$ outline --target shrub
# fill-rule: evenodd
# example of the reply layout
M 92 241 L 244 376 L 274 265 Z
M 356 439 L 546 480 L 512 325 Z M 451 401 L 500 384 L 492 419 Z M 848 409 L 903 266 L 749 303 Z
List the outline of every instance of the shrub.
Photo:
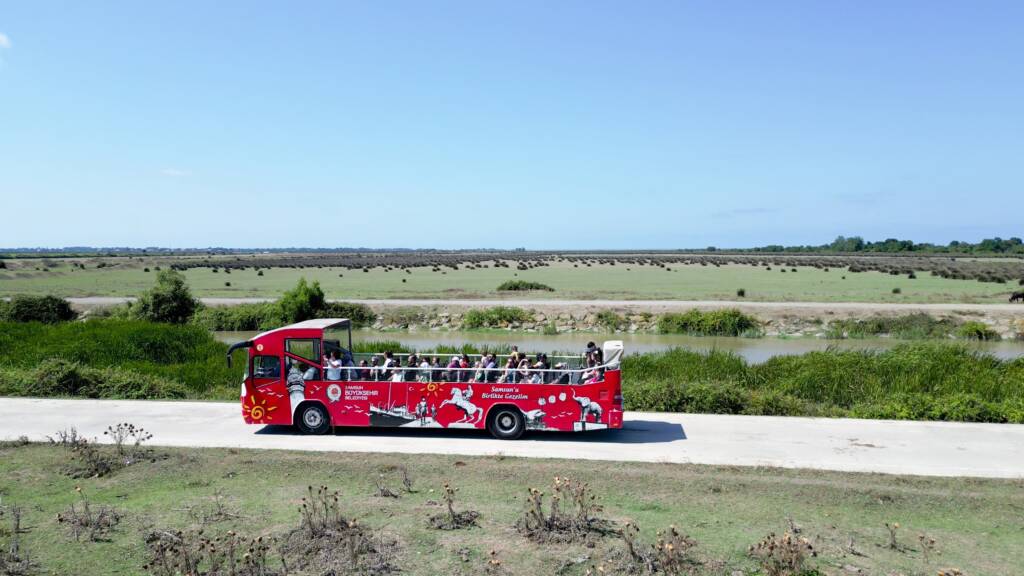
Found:
M 668 313 L 661 316 L 657 323 L 658 331 L 664 334 L 688 334 L 706 336 L 739 336 L 760 330 L 760 324 L 756 319 L 741 312 L 737 309 L 724 309 L 708 311 L 693 309 L 684 313 Z
M 293 323 L 315 318 L 318 312 L 324 310 L 326 299 L 318 281 L 308 284 L 303 276 L 294 288 L 285 292 L 281 299 L 276 302 L 281 314 L 281 319 L 284 324 Z
M 352 321 L 354 327 L 362 327 L 372 325 L 376 319 L 376 315 L 371 308 L 364 304 L 359 303 L 337 302 L 330 302 L 325 304 L 317 317 L 347 318 Z
M 187 322 L 193 315 L 199 304 L 197 300 L 193 298 L 182 274 L 174 270 L 163 270 L 158 273 L 156 286 L 142 294 L 137 302 L 132 307 L 133 315 L 139 319 L 150 321 L 181 324 Z
M 954 334 L 959 325 L 957 321 L 948 318 L 938 319 L 924 313 L 915 313 L 899 316 L 875 316 L 864 319 L 846 319 L 833 321 L 828 325 L 827 337 L 835 339 L 850 338 L 859 338 L 884 335 L 902 339 L 919 339 L 946 338 Z
M 901 294 L 901 288 L 897 287 L 892 289 L 892 294 L 896 294 L 895 295 Z
M 746 290 L 742 288 L 739 288 L 736 293 L 737 297 L 744 298 L 746 295 Z
M 963 339 L 984 341 L 997 340 L 1001 339 L 999 333 L 983 322 L 977 321 L 968 321 L 961 325 L 956 331 L 956 336 Z
M 463 327 L 469 329 L 507 327 L 513 324 L 531 321 L 533 317 L 531 312 L 522 308 L 501 306 L 484 309 L 472 309 L 466 312 L 463 318 Z
M 77 318 L 77 313 L 72 309 L 70 304 L 67 300 L 53 296 L 16 295 L 8 302 L 0 303 L 0 321 L 23 322 L 41 322 L 51 324 L 73 320 Z
M 546 291 L 553 292 L 554 288 L 541 283 L 521 280 L 510 280 L 512 281 L 507 281 L 498 286 L 497 291 Z
M 596 314 L 596 321 L 597 325 L 609 331 L 613 331 L 621 329 L 626 323 L 626 319 L 621 315 L 613 311 L 607 310 L 602 310 Z

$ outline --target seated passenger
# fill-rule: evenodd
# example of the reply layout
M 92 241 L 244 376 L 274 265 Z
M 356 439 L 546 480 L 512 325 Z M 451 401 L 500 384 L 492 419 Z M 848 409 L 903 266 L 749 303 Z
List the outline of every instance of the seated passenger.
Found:
M 356 379 L 364 381 L 368 381 L 372 379 L 371 374 L 371 370 L 366 360 L 365 359 L 360 361 L 358 373 Z
M 485 382 L 493 382 L 498 378 L 498 373 L 496 359 L 494 353 L 487 353 L 483 361 L 485 376 Z
M 517 368 L 517 380 L 521 382 L 529 382 L 531 375 L 530 368 L 531 366 L 528 358 L 524 357 L 519 361 Z
M 588 362 L 588 368 L 581 374 L 580 381 L 581 384 L 591 384 L 600 381 L 602 372 L 600 366 L 595 358 L 591 358 Z
M 426 383 L 431 381 L 431 367 L 430 363 L 426 357 L 423 358 L 419 365 L 419 371 L 417 377 L 418 382 Z
M 459 382 L 467 382 L 472 376 L 471 363 L 468 354 L 464 353 L 461 356 L 459 365 L 460 369 L 460 375 Z
M 443 367 L 438 357 L 436 356 L 432 356 L 430 362 L 430 381 L 435 382 L 442 381 L 442 377 Z
M 555 372 L 557 378 L 553 379 L 554 383 L 561 384 L 569 384 L 571 380 L 571 374 L 567 370 L 567 363 L 558 363 L 554 365 L 554 369 L 561 372 Z
M 513 356 L 509 356 L 504 365 L 503 372 L 497 380 L 498 383 L 515 383 L 515 373 L 517 366 L 516 360 Z
M 323 358 L 323 364 L 325 368 L 327 380 L 338 381 L 342 379 L 342 374 L 343 362 L 339 359 L 336 351 L 331 351 L 330 356 L 324 355 Z
M 453 356 L 447 366 L 447 371 L 444 380 L 446 381 L 455 382 L 459 381 L 459 368 L 461 364 L 459 356 Z
M 534 370 L 533 374 L 531 378 L 531 383 L 548 383 L 550 374 L 548 371 L 550 367 L 548 363 L 546 354 L 538 354 L 536 357 L 536 362 L 531 366 Z
M 410 382 L 417 381 L 419 362 L 416 354 L 412 354 L 408 357 L 407 368 L 404 372 L 404 381 Z
M 386 381 L 392 379 L 393 373 L 401 373 L 398 371 L 394 370 L 398 365 L 391 351 L 386 351 L 384 355 L 384 362 L 381 369 L 379 380 Z
M 371 359 L 369 370 L 368 369 L 369 376 L 368 380 L 377 381 L 382 380 L 382 372 L 379 366 L 379 357 L 375 355 Z

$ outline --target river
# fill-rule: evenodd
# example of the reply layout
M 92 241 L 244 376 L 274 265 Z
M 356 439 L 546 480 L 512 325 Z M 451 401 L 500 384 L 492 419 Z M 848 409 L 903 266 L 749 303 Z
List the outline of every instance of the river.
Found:
M 417 331 L 413 332 L 358 330 L 353 332 L 353 340 L 396 340 L 409 347 L 418 350 L 429 350 L 440 344 L 455 345 L 470 343 L 482 346 L 502 344 L 518 344 L 522 350 L 573 351 L 583 349 L 587 341 L 622 340 L 627 354 L 657 351 L 678 347 L 701 351 L 715 349 L 732 351 L 752 363 L 759 363 L 780 355 L 796 355 L 833 347 L 850 350 L 869 349 L 886 349 L 908 341 L 885 338 L 834 340 L 814 338 L 773 338 L 701 337 L 681 335 L 641 334 L 605 334 L 583 333 L 548 335 L 533 333 Z M 957 341 L 979 351 L 991 354 L 1002 359 L 1012 359 L 1024 356 L 1024 342 L 1016 341 L 984 342 L 969 342 Z M 230 343 L 247 340 L 257 332 L 215 332 L 215 337 L 224 342 Z

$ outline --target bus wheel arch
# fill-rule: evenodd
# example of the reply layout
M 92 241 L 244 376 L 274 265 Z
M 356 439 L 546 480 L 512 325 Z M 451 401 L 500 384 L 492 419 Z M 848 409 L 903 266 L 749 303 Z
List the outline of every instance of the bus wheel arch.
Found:
M 325 434 L 331 429 L 332 425 L 330 414 L 322 402 L 307 400 L 299 404 L 294 413 L 293 423 L 301 433 L 309 435 L 320 435 Z
M 521 409 L 517 406 L 513 404 L 496 404 L 489 409 L 486 420 L 487 429 L 495 438 L 505 440 L 512 440 L 520 438 L 526 430 L 526 421 Z

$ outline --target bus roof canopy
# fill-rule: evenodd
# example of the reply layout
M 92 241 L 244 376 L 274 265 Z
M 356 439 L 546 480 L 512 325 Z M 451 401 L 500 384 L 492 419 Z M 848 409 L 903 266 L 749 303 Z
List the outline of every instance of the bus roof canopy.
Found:
M 333 328 L 337 328 L 346 329 L 350 328 L 350 319 L 328 318 L 321 319 L 312 319 L 277 328 L 269 331 L 258 334 L 255 338 L 260 338 L 279 331 L 297 329 L 314 329 L 325 330 Z

